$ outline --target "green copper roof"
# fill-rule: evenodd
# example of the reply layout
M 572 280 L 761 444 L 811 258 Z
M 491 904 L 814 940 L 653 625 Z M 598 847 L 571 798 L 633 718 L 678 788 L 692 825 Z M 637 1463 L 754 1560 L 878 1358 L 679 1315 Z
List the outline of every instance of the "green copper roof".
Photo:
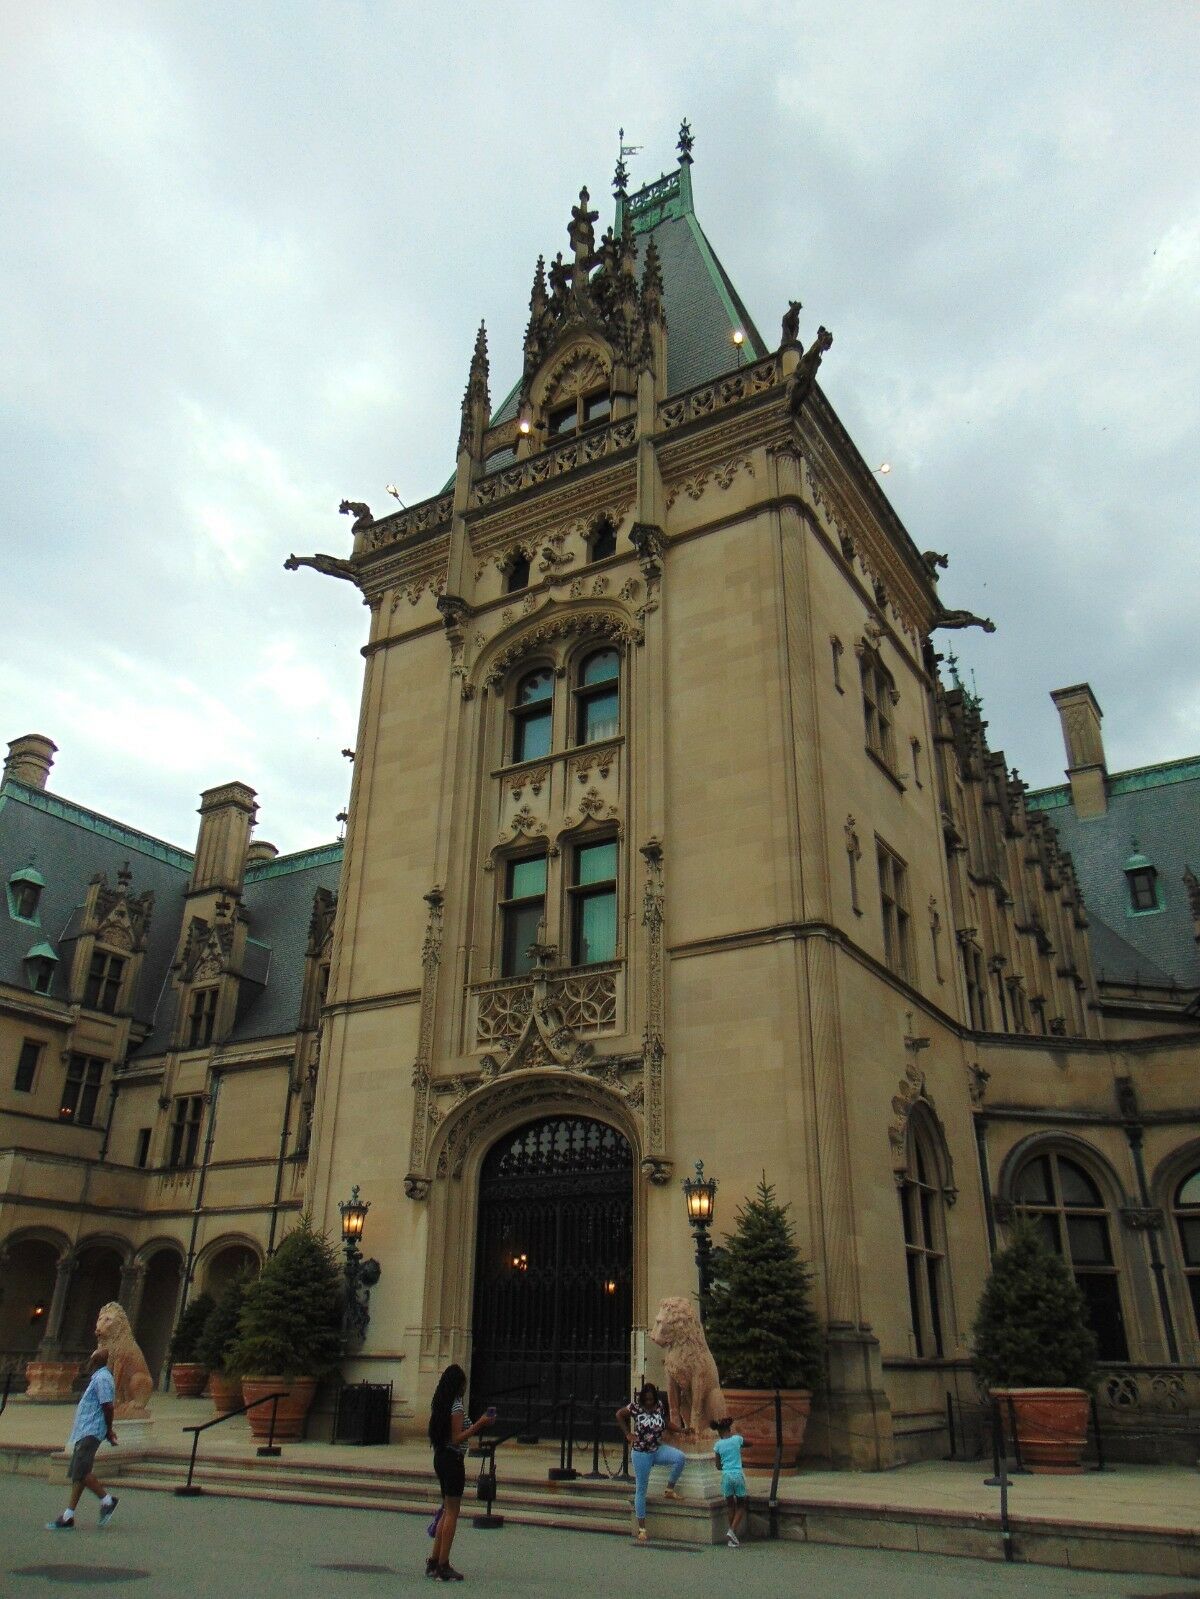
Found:
M 1110 796 L 1127 794 L 1200 779 L 1200 757 L 1190 757 L 1134 769 L 1109 775 L 1107 782 L 1107 791 Z M 1070 788 L 1068 783 L 1030 792 L 1026 796 L 1027 810 L 1042 811 L 1056 809 L 1070 804 Z
M 248 865 L 245 874 L 245 880 L 247 884 L 331 864 L 340 864 L 344 851 L 344 845 L 340 840 L 289 855 L 278 856 L 268 861 Z
M 42 876 L 31 864 L 13 871 L 8 880 L 10 884 L 25 883 L 41 888 L 45 888 L 45 880 Z
M 47 959 L 56 963 L 59 957 L 52 947 L 44 940 L 30 947 L 24 958 L 25 962 L 37 959 Z

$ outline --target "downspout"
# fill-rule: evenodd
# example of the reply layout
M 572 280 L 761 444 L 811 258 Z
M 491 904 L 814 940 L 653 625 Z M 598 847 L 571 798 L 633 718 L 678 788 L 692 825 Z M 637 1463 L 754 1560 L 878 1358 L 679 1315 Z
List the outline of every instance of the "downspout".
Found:
M 287 1083 L 279 1149 L 277 1158 L 275 1184 L 270 1219 L 266 1254 L 268 1259 L 273 1255 L 287 1145 L 290 1131 L 291 1104 L 296 1095 L 293 1084 L 293 1076 L 289 1070 Z
M 997 1245 L 996 1227 L 992 1196 L 987 1148 L 986 1121 L 984 1114 L 976 1112 L 973 1119 L 978 1163 L 982 1187 L 985 1217 L 990 1258 L 995 1256 Z
M 1171 1364 L 1179 1364 L 1179 1354 L 1176 1335 L 1165 1278 L 1165 1266 L 1159 1244 L 1156 1226 L 1148 1225 L 1146 1229 L 1150 1259 L 1169 1356 Z M 1140 1123 L 1126 1121 L 1124 1130 L 1130 1146 L 1137 1178 L 1140 1203 L 1144 1210 L 1150 1211 L 1151 1207 L 1143 1155 L 1143 1140 L 1144 1130 Z
M 209 1115 L 196 1198 L 193 1210 L 191 1231 L 184 1272 L 183 1289 L 179 1307 L 179 1314 L 186 1308 L 192 1283 L 196 1252 L 196 1244 L 202 1208 L 208 1168 L 210 1162 L 215 1133 L 221 1079 L 219 1067 L 213 1066 Z

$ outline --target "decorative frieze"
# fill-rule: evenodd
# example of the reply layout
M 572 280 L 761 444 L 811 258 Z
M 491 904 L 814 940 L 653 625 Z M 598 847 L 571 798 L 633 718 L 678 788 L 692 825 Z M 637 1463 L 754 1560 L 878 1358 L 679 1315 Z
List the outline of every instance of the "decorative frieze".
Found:
M 487 507 L 521 491 L 552 480 L 581 466 L 596 462 L 632 446 L 636 438 L 636 418 L 628 417 L 603 428 L 590 429 L 571 442 L 540 452 L 512 465 L 504 467 L 480 479 L 475 486 L 474 499 L 476 506 Z
M 362 548 L 364 552 L 374 551 L 389 545 L 402 542 L 443 527 L 448 528 L 452 511 L 452 495 L 444 494 L 419 503 L 400 512 L 374 522 L 364 528 Z
M 663 431 L 670 431 L 688 422 L 705 418 L 755 395 L 767 392 L 779 383 L 779 369 L 777 357 L 773 355 L 760 362 L 666 401 L 658 407 L 659 428 Z
M 728 490 L 741 471 L 750 476 L 754 475 L 753 463 L 749 457 L 736 457 L 715 467 L 703 469 L 671 486 L 667 493 L 667 508 L 671 509 L 682 494 L 694 501 L 700 501 L 710 482 L 723 491 Z

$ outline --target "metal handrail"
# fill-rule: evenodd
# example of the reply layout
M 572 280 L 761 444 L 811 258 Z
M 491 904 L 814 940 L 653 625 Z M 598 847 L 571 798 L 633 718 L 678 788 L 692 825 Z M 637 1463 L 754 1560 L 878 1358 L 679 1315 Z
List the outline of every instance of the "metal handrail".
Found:
M 257 1452 L 260 1456 L 278 1456 L 280 1452 L 274 1441 L 278 1400 L 289 1396 L 286 1390 L 267 1395 L 214 1417 L 202 1424 L 183 1427 L 181 1431 L 194 1433 L 193 1442 L 186 1483 L 176 1487 L 174 1491 L 177 1496 L 199 1496 L 204 1490 L 193 1482 L 200 1433 L 268 1402 L 272 1404 L 271 1418 L 267 1446 L 259 1448 Z

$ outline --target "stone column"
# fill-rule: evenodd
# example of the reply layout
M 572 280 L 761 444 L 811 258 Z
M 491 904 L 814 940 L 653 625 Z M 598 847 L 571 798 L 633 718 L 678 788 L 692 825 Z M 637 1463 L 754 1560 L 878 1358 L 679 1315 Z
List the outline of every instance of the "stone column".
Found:
M 118 1296 L 118 1301 L 125 1310 L 131 1325 L 135 1324 L 140 1311 L 145 1282 L 146 1266 L 143 1262 L 132 1261 L 122 1266 Z
M 77 1362 L 61 1360 L 60 1339 L 67 1302 L 77 1263 L 77 1255 L 69 1248 L 57 1263 L 55 1282 L 43 1337 L 35 1357 L 26 1368 L 26 1399 L 35 1402 L 63 1402 L 69 1398 Z

